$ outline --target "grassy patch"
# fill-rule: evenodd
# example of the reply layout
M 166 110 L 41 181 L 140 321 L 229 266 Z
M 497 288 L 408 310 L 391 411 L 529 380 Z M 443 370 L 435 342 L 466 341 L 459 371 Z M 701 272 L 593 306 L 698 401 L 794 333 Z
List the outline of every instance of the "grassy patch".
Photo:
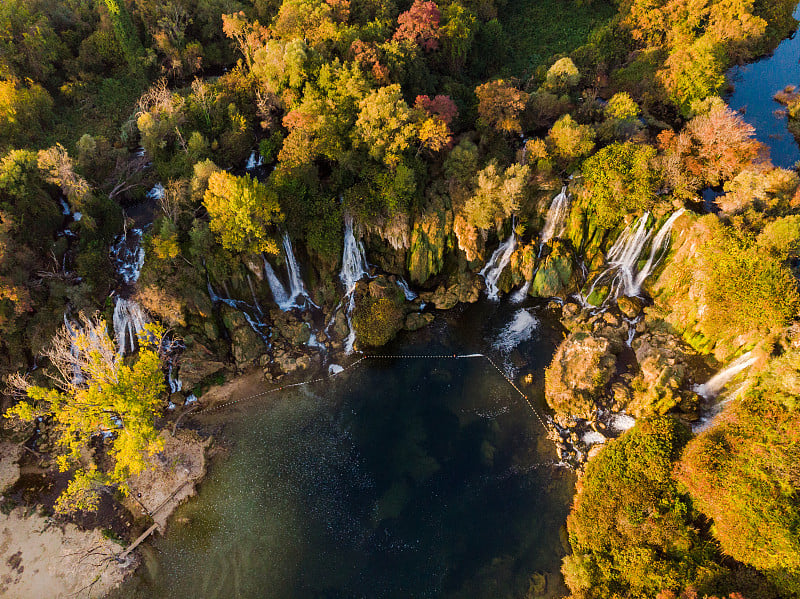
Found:
M 614 16 L 616 9 L 609 0 L 596 0 L 589 5 L 580 5 L 574 0 L 510 0 L 499 16 L 508 42 L 509 54 L 505 70 L 507 75 L 527 78 L 541 65 L 546 63 L 553 55 L 566 54 L 586 43 L 591 31 Z

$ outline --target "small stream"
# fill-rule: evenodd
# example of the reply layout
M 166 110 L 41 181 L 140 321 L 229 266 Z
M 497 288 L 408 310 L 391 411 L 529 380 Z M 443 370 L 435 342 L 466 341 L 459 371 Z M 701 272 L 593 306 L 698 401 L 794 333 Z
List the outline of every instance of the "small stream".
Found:
M 559 536 L 573 493 L 574 473 L 552 465 L 556 458 L 554 448 L 530 409 L 484 358 L 465 359 L 378 359 L 315 387 L 302 387 L 263 404 L 256 402 L 225 414 L 219 441 L 230 447 L 228 454 L 214 461 L 197 497 L 179 509 L 166 535 L 145 548 L 145 565 L 114 597 L 226 598 L 399 597 L 461 597 L 494 599 L 526 596 L 532 574 L 549 572 L 549 593 L 565 593 L 558 576 L 563 549 Z M 518 317 L 519 307 L 485 302 L 448 313 L 426 330 L 407 336 L 381 351 L 408 354 L 490 353 L 497 362 L 534 372 L 535 384 L 528 390 L 541 410 L 543 373 L 561 336 L 559 325 L 538 314 L 535 329 L 500 347 L 496 338 L 509 335 L 507 323 Z

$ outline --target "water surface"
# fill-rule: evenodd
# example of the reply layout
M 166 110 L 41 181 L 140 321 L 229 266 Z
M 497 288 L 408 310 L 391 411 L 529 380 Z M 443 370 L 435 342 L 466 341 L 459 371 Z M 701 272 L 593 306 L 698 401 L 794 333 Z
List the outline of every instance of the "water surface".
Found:
M 554 593 L 563 549 L 559 531 L 565 521 L 575 481 L 571 472 L 545 465 L 555 459 L 554 450 L 530 409 L 485 359 L 418 359 L 370 360 L 357 369 L 316 387 L 305 387 L 266 403 L 253 403 L 231 414 L 222 436 L 232 446 L 228 455 L 214 462 L 198 496 L 180 509 L 166 536 L 146 549 L 145 564 L 116 597 L 225 598 L 397 597 L 525 597 L 535 572 L 551 572 L 548 589 Z M 392 353 L 437 354 L 488 352 L 507 369 L 534 373 L 536 383 L 528 391 L 540 403 L 542 374 L 561 335 L 557 325 L 538 315 L 536 329 L 507 326 L 522 319 L 518 307 L 498 309 L 487 302 L 440 317 L 432 328 L 385 348 Z M 496 342 L 502 329 L 505 336 L 519 334 L 520 344 Z
M 800 36 L 795 32 L 792 36 L 782 41 L 772 54 L 756 62 L 731 68 L 728 73 L 728 79 L 736 87 L 726 100 L 732 109 L 742 111 L 744 119 L 756 128 L 756 138 L 769 147 L 772 161 L 776 166 L 791 168 L 800 160 L 800 148 L 792 135 L 788 130 L 788 119 L 783 111 L 784 107 L 773 99 L 774 95 L 789 85 L 800 86 Z M 795 19 L 800 20 L 800 4 L 793 14 Z

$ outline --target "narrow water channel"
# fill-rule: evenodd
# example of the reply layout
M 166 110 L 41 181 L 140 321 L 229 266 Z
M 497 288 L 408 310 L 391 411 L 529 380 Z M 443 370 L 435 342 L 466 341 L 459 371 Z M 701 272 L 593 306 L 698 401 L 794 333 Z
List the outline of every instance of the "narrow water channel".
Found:
M 146 548 L 144 567 L 114 596 L 187 598 L 434 597 L 496 598 L 527 596 L 533 573 L 548 573 L 548 596 L 563 592 L 558 575 L 564 540 L 560 537 L 574 486 L 574 474 L 553 466 L 555 451 L 529 407 L 485 359 L 419 359 L 374 360 L 326 384 L 289 393 L 267 403 L 254 403 L 229 414 L 221 439 L 231 450 L 213 464 L 198 496 L 178 511 L 166 536 Z M 519 308 L 481 303 L 440 317 L 432 327 L 385 348 L 387 352 L 409 354 L 490 353 L 503 368 L 534 374 L 534 384 L 526 390 L 541 407 L 543 373 L 561 336 L 560 328 L 535 311 L 522 315 Z

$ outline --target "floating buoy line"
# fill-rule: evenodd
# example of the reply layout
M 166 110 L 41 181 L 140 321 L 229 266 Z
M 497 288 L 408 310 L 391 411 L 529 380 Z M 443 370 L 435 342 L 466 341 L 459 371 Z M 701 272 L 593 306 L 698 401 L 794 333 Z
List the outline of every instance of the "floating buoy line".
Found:
M 196 415 L 210 413 L 241 403 L 283 391 L 292 388 L 311 385 L 326 381 L 358 366 L 368 359 L 380 360 L 385 359 L 476 359 L 483 358 L 488 361 L 515 391 L 520 395 L 540 424 L 548 434 L 548 438 L 555 440 L 558 436 L 556 429 L 535 408 L 528 397 L 500 367 L 487 355 L 482 353 L 462 354 L 366 354 L 340 370 L 336 372 L 331 372 L 327 375 L 304 381 L 283 385 L 241 398 L 206 408 L 196 412 Z M 194 410 L 189 410 L 180 416 L 187 415 Z M 180 417 L 174 426 L 174 431 L 177 427 Z

